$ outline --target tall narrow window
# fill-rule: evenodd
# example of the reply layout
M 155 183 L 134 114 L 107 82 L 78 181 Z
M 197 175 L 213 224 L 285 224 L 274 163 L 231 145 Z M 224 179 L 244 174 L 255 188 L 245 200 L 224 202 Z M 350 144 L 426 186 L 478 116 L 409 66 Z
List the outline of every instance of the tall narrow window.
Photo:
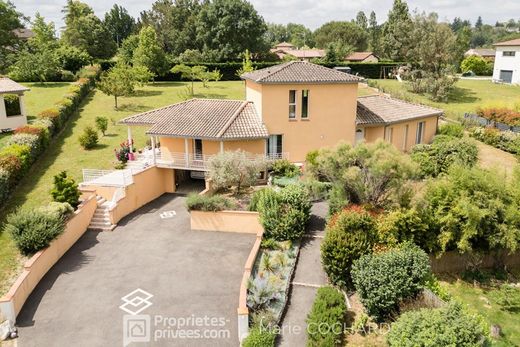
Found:
M 203 152 L 202 141 L 201 139 L 194 139 L 194 159 L 197 160 L 202 160 L 203 156 Z
M 406 151 L 407 147 L 408 137 L 409 126 L 407 123 L 405 126 L 404 134 L 403 145 L 402 147 L 403 151 Z
M 290 90 L 289 93 L 289 118 L 291 119 L 295 119 L 296 117 L 296 90 Z
M 393 127 L 389 127 L 391 128 L 386 128 L 385 131 L 385 139 L 386 141 L 391 143 L 392 142 L 393 134 Z
M 301 118 L 303 119 L 307 119 L 308 117 L 309 96 L 309 90 L 302 90 L 302 111 Z
M 418 144 L 422 143 L 424 139 L 425 123 L 424 121 L 417 123 L 416 140 L 416 144 Z
M 267 155 L 269 158 L 276 159 L 280 159 L 282 156 L 283 144 L 283 140 L 282 135 L 271 135 L 267 140 Z

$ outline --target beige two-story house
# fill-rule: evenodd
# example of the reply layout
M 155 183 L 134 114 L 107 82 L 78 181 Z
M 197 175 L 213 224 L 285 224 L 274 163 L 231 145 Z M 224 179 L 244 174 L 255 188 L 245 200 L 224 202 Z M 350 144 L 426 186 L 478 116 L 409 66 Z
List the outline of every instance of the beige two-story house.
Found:
M 358 84 L 362 78 L 339 71 L 303 61 L 292 61 L 286 63 L 244 74 L 242 78 L 245 82 L 245 100 L 194 99 L 124 118 L 121 122 L 129 126 L 148 126 L 147 132 L 152 138 L 151 162 L 158 166 L 175 170 L 178 177 L 180 171 L 202 177 L 209 159 L 216 153 L 241 149 L 253 156 L 265 156 L 272 159 L 285 158 L 295 163 L 304 164 L 308 151 L 334 146 L 342 140 L 354 145 L 361 142 L 373 142 L 379 139 L 384 139 L 404 151 L 409 151 L 414 144 L 430 142 L 436 132 L 438 117 L 442 114 L 440 110 L 378 95 L 358 98 Z M 160 150 L 156 147 L 160 141 Z

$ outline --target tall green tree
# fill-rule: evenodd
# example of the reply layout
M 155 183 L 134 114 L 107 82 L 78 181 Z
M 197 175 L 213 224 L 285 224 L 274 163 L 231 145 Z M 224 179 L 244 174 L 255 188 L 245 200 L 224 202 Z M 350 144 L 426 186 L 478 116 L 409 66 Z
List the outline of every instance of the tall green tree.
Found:
M 316 42 L 316 46 L 320 48 L 325 48 L 329 47 L 331 43 L 336 45 L 345 46 L 350 46 L 354 48 L 354 50 L 363 51 L 367 49 L 368 45 L 368 33 L 365 31 L 355 23 L 351 22 L 347 22 L 331 21 L 323 25 L 314 32 L 314 37 Z
M 407 3 L 403 0 L 394 0 L 393 7 L 389 12 L 387 22 L 383 25 L 382 40 L 382 46 L 383 54 L 388 58 L 399 61 L 404 59 L 411 44 L 411 41 L 409 37 L 409 33 L 411 29 L 411 20 Z
M 106 28 L 111 34 L 114 41 L 115 41 L 119 47 L 125 38 L 126 39 L 135 29 L 135 20 L 128 12 L 125 8 L 115 3 L 111 10 L 106 13 L 104 19 L 103 23 Z
M 139 35 L 137 34 L 133 34 L 124 39 L 123 41 L 120 48 L 118 50 L 118 58 L 125 63 L 130 64 L 132 63 L 135 51 L 139 45 Z
M 289 34 L 289 41 L 297 47 L 315 47 L 315 42 L 313 34 L 311 30 L 303 25 L 302 24 L 288 23 L 287 26 L 287 30 Z
M 203 48 L 203 53 L 208 53 L 215 56 L 219 61 L 230 60 L 237 60 L 242 52 L 249 49 L 253 54 L 266 51 L 268 47 L 265 41 L 264 37 L 267 27 L 263 19 L 249 2 L 242 0 L 213 0 L 205 3 L 200 12 L 198 17 L 197 32 L 197 37 Z
M 92 9 L 88 5 L 76 0 L 69 0 L 63 10 L 65 22 L 65 28 L 63 32 L 62 38 L 65 43 L 83 49 L 88 52 L 91 57 L 95 58 L 104 59 L 111 58 L 116 52 L 117 46 L 110 33 L 99 18 L 95 16 Z
M 163 75 L 168 69 L 166 58 L 164 52 L 158 43 L 155 30 L 151 27 L 143 27 L 139 34 L 139 43 L 133 54 L 133 64 L 136 66 L 143 66 L 149 69 L 153 73 L 157 75 Z
M 364 30 L 367 30 L 368 28 L 368 20 L 364 12 L 363 11 L 359 11 L 357 14 L 356 19 L 356 24 Z
M 17 11 L 14 5 L 11 1 L 6 1 L 0 0 L 0 72 L 4 70 L 9 65 L 10 61 L 8 58 L 9 54 L 13 52 L 13 49 L 19 42 L 18 38 L 14 35 L 13 30 L 19 28 L 23 27 L 22 23 L 25 19 L 22 14 Z
M 41 16 L 39 12 L 37 12 L 31 28 L 34 33 L 34 37 L 30 38 L 29 41 L 32 47 L 33 46 L 41 49 L 46 48 L 55 48 L 58 44 L 55 30 L 55 26 L 53 22 L 46 23 L 44 17 Z
M 381 29 L 377 21 L 376 14 L 373 10 L 370 14 L 368 33 L 369 33 L 369 49 L 375 53 L 378 54 L 382 53 L 381 52 Z
M 139 27 L 151 26 L 155 29 L 160 45 L 166 52 L 176 56 L 182 53 L 188 49 L 198 49 L 197 35 L 196 31 L 198 18 L 202 1 L 198 0 L 158 0 L 153 3 L 151 10 L 141 12 L 139 22 Z

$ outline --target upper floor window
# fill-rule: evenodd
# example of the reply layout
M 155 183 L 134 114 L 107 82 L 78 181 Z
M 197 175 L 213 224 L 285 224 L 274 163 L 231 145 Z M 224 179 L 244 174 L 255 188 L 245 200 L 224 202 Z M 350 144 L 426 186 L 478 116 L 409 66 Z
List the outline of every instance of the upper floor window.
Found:
M 389 127 L 391 128 L 386 128 L 385 131 L 385 139 L 386 141 L 391 143 L 393 138 L 393 127 Z
M 296 117 L 296 90 L 289 90 L 289 118 L 291 119 L 295 119 Z
M 301 112 L 302 112 L 301 117 L 302 119 L 306 119 L 308 118 L 308 114 L 309 96 L 309 90 L 302 90 L 302 108 Z
M 516 52 L 514 51 L 503 51 L 503 56 L 512 57 L 514 57 Z

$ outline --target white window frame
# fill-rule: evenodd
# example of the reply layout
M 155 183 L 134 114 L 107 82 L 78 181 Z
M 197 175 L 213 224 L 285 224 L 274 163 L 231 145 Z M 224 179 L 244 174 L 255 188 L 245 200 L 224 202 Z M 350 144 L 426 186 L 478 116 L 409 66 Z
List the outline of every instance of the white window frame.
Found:
M 291 119 L 296 119 L 297 97 L 297 91 L 295 90 L 289 90 L 289 113 L 288 118 Z M 293 94 L 294 92 L 294 100 L 295 101 L 291 102 L 291 97 Z M 290 109 L 294 108 L 294 110 L 293 111 Z
M 426 123 L 425 121 L 421 121 L 417 123 L 416 136 L 416 144 L 420 144 L 423 143 L 424 139 L 424 135 L 425 131 Z

